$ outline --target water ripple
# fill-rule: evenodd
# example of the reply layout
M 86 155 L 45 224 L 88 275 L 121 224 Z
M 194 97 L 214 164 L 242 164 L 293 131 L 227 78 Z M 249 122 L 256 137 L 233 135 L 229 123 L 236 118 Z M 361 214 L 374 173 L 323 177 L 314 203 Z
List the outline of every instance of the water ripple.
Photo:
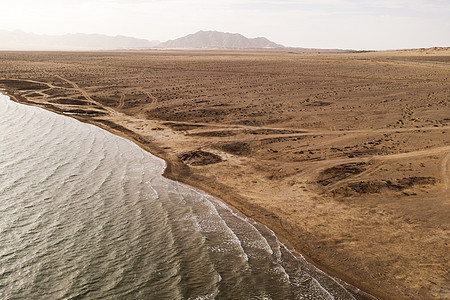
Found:
M 266 227 L 238 215 L 216 199 L 186 186 L 163 178 L 164 161 L 150 155 L 129 141 L 93 126 L 37 108 L 16 104 L 0 94 L 0 246 L 0 299 L 281 299 L 352 299 L 351 295 L 335 281 L 292 254 Z

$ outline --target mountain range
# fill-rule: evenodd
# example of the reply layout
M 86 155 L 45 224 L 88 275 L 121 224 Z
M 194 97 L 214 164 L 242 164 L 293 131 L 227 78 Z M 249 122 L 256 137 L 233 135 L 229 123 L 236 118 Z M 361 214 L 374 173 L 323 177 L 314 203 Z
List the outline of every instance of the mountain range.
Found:
M 215 31 L 202 31 L 162 43 L 158 41 L 152 41 L 124 36 L 111 36 L 99 34 L 85 34 L 79 33 L 75 34 L 55 35 L 43 35 L 24 32 L 20 30 L 12 31 L 8 31 L 0 30 L 0 50 L 87 50 L 115 50 L 134 49 L 165 48 L 180 49 L 184 48 L 221 49 L 270 49 L 283 48 L 284 46 L 275 43 L 263 37 L 253 38 L 249 38 L 237 33 L 227 33 Z
M 8 31 L 0 30 L 0 50 L 108 50 L 125 49 L 150 48 L 159 44 L 159 41 L 152 41 L 123 36 L 110 36 L 99 34 L 84 34 L 80 33 L 61 35 L 43 35 L 24 32 L 20 30 L 12 31 Z

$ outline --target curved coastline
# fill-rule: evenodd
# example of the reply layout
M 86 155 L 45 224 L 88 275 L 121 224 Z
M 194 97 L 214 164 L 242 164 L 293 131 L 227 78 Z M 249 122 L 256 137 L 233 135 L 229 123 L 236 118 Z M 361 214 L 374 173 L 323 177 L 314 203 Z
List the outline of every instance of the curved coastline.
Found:
M 332 278 L 352 294 L 357 299 L 370 299 L 387 298 L 389 297 L 384 291 L 370 288 L 366 284 L 362 284 L 338 269 L 326 265 L 314 258 L 314 253 L 310 252 L 306 253 L 298 250 L 301 242 L 295 239 L 285 227 L 280 219 L 264 208 L 248 202 L 244 197 L 231 193 L 229 187 L 213 179 L 193 174 L 187 166 L 175 157 L 169 155 L 165 150 L 151 142 L 149 139 L 123 126 L 119 123 L 115 123 L 111 121 L 105 122 L 100 122 L 87 116 L 69 113 L 66 113 L 62 110 L 52 105 L 47 105 L 31 101 L 15 94 L 7 89 L 0 89 L 0 93 L 4 94 L 14 101 L 22 104 L 39 107 L 61 115 L 73 118 L 81 122 L 93 125 L 103 129 L 115 135 L 131 141 L 147 152 L 161 159 L 165 162 L 164 170 L 162 176 L 168 179 L 184 184 L 200 193 L 204 193 L 213 197 L 224 204 L 235 213 L 242 217 L 259 223 L 275 234 L 282 246 L 299 259 L 303 259 L 313 266 L 319 272 L 323 273 Z

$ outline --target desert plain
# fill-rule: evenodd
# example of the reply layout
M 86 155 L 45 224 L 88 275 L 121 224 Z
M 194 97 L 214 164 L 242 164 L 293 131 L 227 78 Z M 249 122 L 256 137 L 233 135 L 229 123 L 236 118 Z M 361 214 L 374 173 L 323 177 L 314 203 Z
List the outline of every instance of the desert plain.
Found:
M 449 47 L 406 51 L 343 53 L 188 51 L 82 52 L 0 52 L 0 87 L 16 101 L 45 108 L 93 124 L 130 139 L 167 162 L 165 176 L 188 184 L 214 195 L 249 217 L 268 226 L 290 247 L 329 274 L 379 299 L 450 299 L 450 293 L 450 51 Z M 370 297 L 361 292 L 357 297 Z

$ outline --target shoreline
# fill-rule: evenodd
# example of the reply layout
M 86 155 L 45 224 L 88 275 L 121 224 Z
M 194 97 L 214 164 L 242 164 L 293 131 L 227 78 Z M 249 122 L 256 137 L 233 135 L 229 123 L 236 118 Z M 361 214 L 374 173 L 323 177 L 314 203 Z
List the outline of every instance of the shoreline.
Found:
M 188 166 L 175 157 L 172 156 L 145 137 L 127 128 L 122 125 L 111 121 L 103 122 L 75 113 L 66 113 L 62 110 L 50 104 L 41 103 L 30 101 L 17 95 L 7 89 L 0 89 L 0 92 L 9 97 L 11 100 L 21 104 L 38 107 L 64 116 L 73 118 L 81 122 L 93 125 L 103 129 L 115 135 L 131 141 L 145 151 L 165 161 L 165 167 L 162 176 L 168 179 L 176 181 L 186 185 L 194 189 L 210 195 L 225 204 L 234 212 L 244 217 L 257 222 L 261 224 L 274 233 L 282 245 L 290 252 L 299 259 L 303 259 L 319 271 L 324 273 L 335 280 L 347 290 L 355 299 L 362 300 L 368 299 L 369 300 L 389 298 L 389 295 L 385 294 L 383 290 L 377 290 L 376 288 L 360 287 L 360 283 L 335 267 L 328 266 L 315 259 L 312 251 L 307 253 L 299 250 L 301 242 L 295 239 L 284 226 L 282 220 L 270 211 L 255 204 L 249 202 L 243 197 L 233 193 L 228 186 L 213 179 L 193 173 Z
M 1 53 L 0 86 L 15 95 L 18 100 L 87 122 L 133 141 L 146 151 L 167 161 L 165 177 L 201 189 L 251 218 L 271 228 L 284 243 L 324 271 L 382 299 L 446 299 L 450 297 L 448 240 L 450 219 L 447 209 L 450 204 L 450 103 L 447 99 L 449 67 L 425 65 L 421 62 L 450 62 L 450 51 L 438 51 L 433 54 L 414 51 L 405 53 L 299 56 L 285 54 L 257 53 L 173 52 L 67 53 L 59 52 Z

